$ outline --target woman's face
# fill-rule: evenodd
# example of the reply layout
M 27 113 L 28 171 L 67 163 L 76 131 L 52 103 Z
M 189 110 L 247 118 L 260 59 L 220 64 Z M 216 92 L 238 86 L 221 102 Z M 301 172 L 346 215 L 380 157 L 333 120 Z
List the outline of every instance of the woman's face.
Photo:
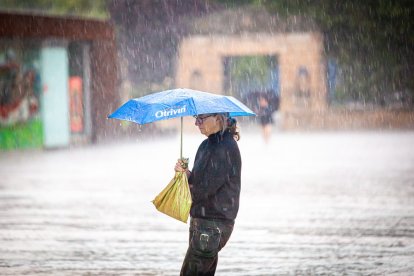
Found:
M 220 131 L 221 127 L 220 125 L 220 121 L 217 115 L 207 114 L 203 114 L 201 115 L 196 117 L 195 125 L 198 126 L 198 127 L 200 131 L 203 135 L 208 136 L 217 132 Z

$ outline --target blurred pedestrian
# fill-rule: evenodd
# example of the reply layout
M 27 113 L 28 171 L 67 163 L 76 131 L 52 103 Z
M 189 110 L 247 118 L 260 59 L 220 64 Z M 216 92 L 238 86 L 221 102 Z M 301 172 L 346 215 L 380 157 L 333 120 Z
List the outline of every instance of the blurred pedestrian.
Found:
M 182 266 L 180 275 L 214 275 L 218 261 L 218 253 L 225 245 L 229 239 L 233 229 L 239 206 L 241 167 L 241 158 L 237 142 L 240 138 L 237 128 L 237 121 L 226 114 L 203 114 L 196 117 L 195 125 L 199 128 L 200 132 L 207 137 L 200 145 L 196 154 L 192 171 L 183 168 L 183 163 L 179 159 L 175 167 L 175 171 L 186 171 L 189 178 L 189 184 L 192 197 L 192 204 L 190 212 L 189 246 Z
M 258 113 L 257 111 L 260 120 L 260 124 L 262 129 L 262 133 L 265 143 L 269 142 L 272 130 L 273 118 L 272 119 L 273 111 L 269 104 L 268 98 L 264 94 L 260 94 L 259 98 L 258 99 Z

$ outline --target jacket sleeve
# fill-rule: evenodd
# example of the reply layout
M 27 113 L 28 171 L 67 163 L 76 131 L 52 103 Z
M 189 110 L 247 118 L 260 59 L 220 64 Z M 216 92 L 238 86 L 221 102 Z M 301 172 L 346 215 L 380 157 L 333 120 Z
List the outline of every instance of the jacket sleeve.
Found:
M 193 171 L 190 170 L 190 178 L 189 176 L 188 181 L 188 182 L 190 186 L 193 182 Z M 194 159 L 194 164 L 196 161 L 197 160 L 198 160 L 200 152 L 201 144 L 197 151 Z
M 232 181 L 238 181 L 240 175 L 241 167 L 241 161 L 240 154 L 237 148 L 230 147 L 226 147 L 218 150 L 210 156 L 208 163 L 205 168 L 204 175 L 201 185 L 201 189 L 197 189 L 197 192 L 193 192 L 193 200 L 197 201 L 201 200 L 206 199 L 217 193 L 219 189 L 227 183 L 229 183 Z

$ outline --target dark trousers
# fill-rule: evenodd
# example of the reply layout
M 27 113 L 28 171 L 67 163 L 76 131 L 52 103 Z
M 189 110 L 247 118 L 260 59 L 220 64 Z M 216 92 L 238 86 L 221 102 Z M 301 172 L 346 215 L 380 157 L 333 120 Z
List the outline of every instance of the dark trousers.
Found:
M 218 220 L 191 218 L 189 236 L 189 246 L 182 266 L 180 276 L 207 276 L 214 275 L 218 261 L 218 253 L 225 245 L 229 239 L 233 230 L 234 221 Z

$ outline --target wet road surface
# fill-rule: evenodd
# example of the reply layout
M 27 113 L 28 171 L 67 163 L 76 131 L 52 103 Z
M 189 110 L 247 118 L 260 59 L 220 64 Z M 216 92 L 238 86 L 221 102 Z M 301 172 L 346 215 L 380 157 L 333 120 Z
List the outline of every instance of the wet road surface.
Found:
M 274 133 L 270 144 L 264 145 L 259 134 L 243 133 L 239 144 L 243 160 L 241 205 L 234 232 L 228 244 L 220 253 L 217 275 L 414 275 L 414 132 L 363 132 L 333 133 Z M 179 154 L 179 137 L 170 136 L 159 139 L 143 139 L 115 144 L 103 144 L 79 148 L 43 151 L 39 150 L 0 152 L 0 275 L 178 275 L 187 245 L 188 225 L 170 218 L 156 211 L 151 201 L 173 176 L 173 167 Z M 184 154 L 193 158 L 202 136 L 189 134 L 184 136 Z

